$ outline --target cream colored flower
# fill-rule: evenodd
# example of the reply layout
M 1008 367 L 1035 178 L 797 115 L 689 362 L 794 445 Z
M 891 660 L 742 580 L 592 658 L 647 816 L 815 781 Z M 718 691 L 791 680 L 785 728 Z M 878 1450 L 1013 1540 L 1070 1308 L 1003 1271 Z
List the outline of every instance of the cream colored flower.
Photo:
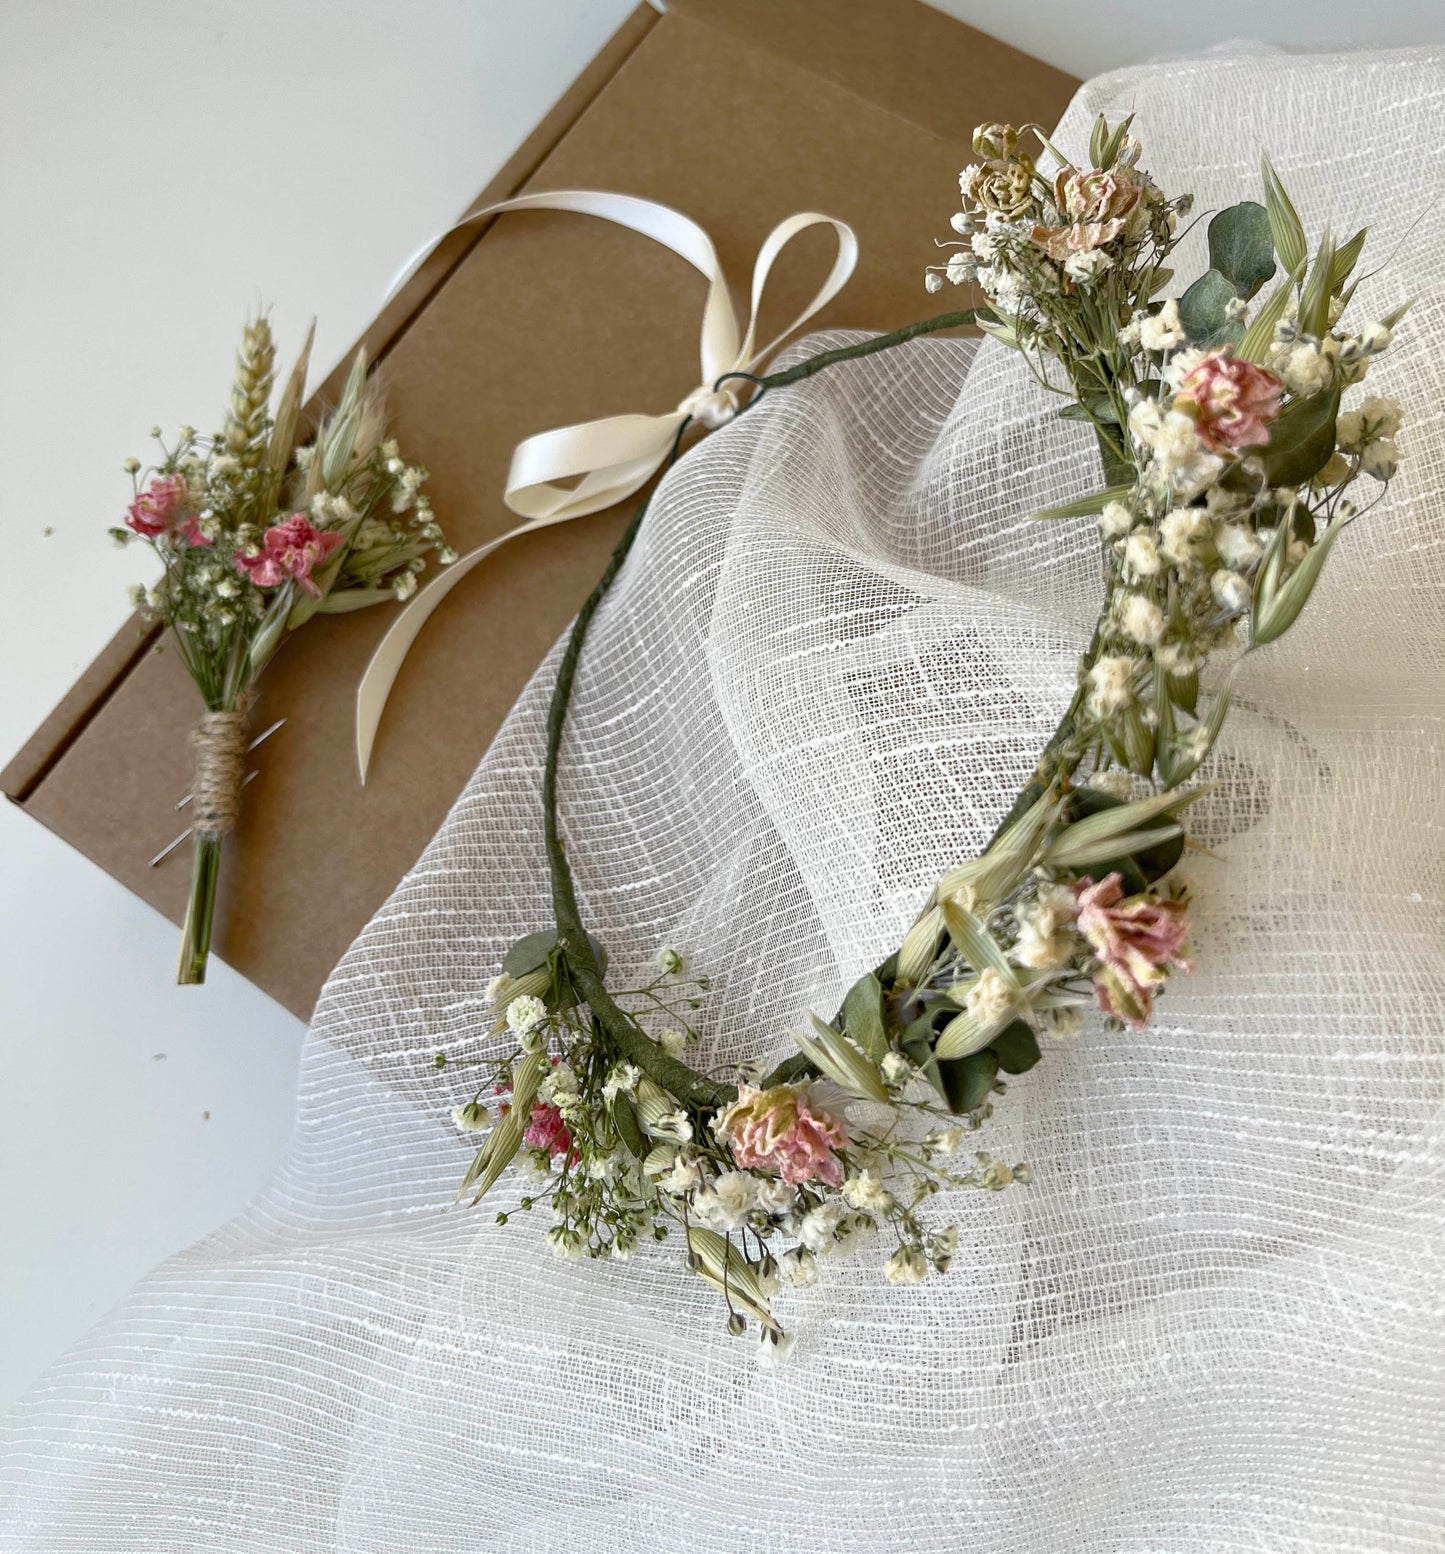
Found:
M 1147 351 L 1156 352 L 1170 351 L 1184 344 L 1187 338 L 1181 323 L 1177 299 L 1168 299 L 1158 312 L 1142 319 L 1139 325 L 1139 337 L 1141 346 Z
M 1103 508 L 1098 519 L 1101 535 L 1108 540 L 1117 539 L 1129 533 L 1134 523 L 1134 516 L 1128 507 L 1117 501 L 1109 501 Z
M 1363 472 L 1379 480 L 1386 481 L 1394 477 L 1398 466 L 1398 451 L 1395 442 L 1388 438 L 1381 438 L 1370 443 L 1366 448 L 1362 457 L 1361 468 Z
M 1140 594 L 1128 594 L 1123 597 L 1119 610 L 1119 623 L 1124 635 L 1143 646 L 1153 646 L 1158 644 L 1162 638 L 1165 626 L 1165 620 L 1161 608 L 1152 600 Z
M 979 974 L 977 981 L 965 996 L 964 1005 L 966 1012 L 982 1026 L 991 1027 L 1002 1023 L 1019 1002 L 1020 990 L 1015 982 L 992 967 L 985 967 Z
M 1140 529 L 1130 534 L 1124 550 L 1124 561 L 1127 568 L 1139 577 L 1152 577 L 1160 571 L 1162 564 L 1158 549 L 1157 538 L 1152 530 Z
M 1247 581 L 1235 571 L 1220 570 L 1215 572 L 1211 579 L 1211 592 L 1221 607 L 1230 614 L 1241 614 L 1248 608 L 1251 600 L 1251 589 Z
M 1227 566 L 1237 571 L 1247 571 L 1263 552 L 1263 543 L 1253 530 L 1243 525 L 1233 524 L 1220 524 L 1214 530 L 1214 544 L 1219 557 Z
M 1212 555 L 1212 522 L 1207 512 L 1197 508 L 1176 508 L 1167 513 L 1161 524 L 1161 553 L 1171 563 L 1184 568 L 1204 565 Z
M 1127 708 L 1134 700 L 1132 681 L 1135 659 L 1117 655 L 1107 655 L 1100 658 L 1089 671 L 1087 677 L 1090 688 L 1087 699 L 1088 709 L 1095 718 L 1104 721 Z
M 926 1278 L 928 1270 L 927 1262 L 922 1252 L 914 1247 L 900 1247 L 884 1264 L 884 1276 L 891 1284 L 911 1284 L 920 1282 Z

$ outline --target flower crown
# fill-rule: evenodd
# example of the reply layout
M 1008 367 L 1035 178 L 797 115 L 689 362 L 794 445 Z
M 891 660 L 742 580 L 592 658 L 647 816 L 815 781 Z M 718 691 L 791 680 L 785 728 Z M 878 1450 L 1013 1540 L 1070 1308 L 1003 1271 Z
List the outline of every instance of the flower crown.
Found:
M 645 986 L 609 993 L 604 948 L 584 931 L 557 826 L 556 777 L 566 707 L 587 627 L 642 521 L 641 508 L 573 629 L 551 704 L 544 795 L 556 928 L 516 943 L 488 990 L 499 1054 L 479 1060 L 481 1084 L 452 1115 L 462 1131 L 486 1134 L 461 1187 L 476 1203 L 520 1155 L 535 1173 L 520 1206 L 550 1205 L 549 1241 L 560 1255 L 629 1259 L 644 1239 L 681 1235 L 689 1268 L 721 1294 L 730 1332 L 759 1327 L 765 1360 L 787 1348 L 772 1304 L 780 1279 L 807 1286 L 837 1248 L 886 1232 L 885 1278 L 908 1284 L 950 1267 L 958 1236 L 924 1210 L 940 1190 L 1028 1183 L 1033 1169 L 965 1149 L 1012 1077 L 1040 1061 L 1040 1038 L 1076 1037 L 1091 1005 L 1116 1027 L 1143 1030 L 1172 973 L 1190 970 L 1188 901 L 1171 874 L 1186 847 L 1181 815 L 1206 789 L 1184 787 L 1219 738 L 1239 663 L 1294 625 L 1343 529 L 1359 515 L 1362 476 L 1372 504 L 1395 472 L 1399 405 L 1370 395 L 1345 408 L 1406 309 L 1355 330 L 1344 325 L 1365 231 L 1337 246 L 1327 231 L 1310 258 L 1300 217 L 1266 158 L 1263 199 L 1219 211 L 1208 224 L 1209 268 L 1176 298 L 1164 299 L 1189 195 L 1171 199 L 1143 171 L 1129 118 L 1114 127 L 1098 119 L 1086 170 L 1072 165 L 1037 127 L 977 129 L 950 255 L 925 280 L 980 286 L 988 306 L 951 313 L 756 381 L 764 392 L 927 331 L 970 322 L 1020 354 L 1042 391 L 1066 399 L 1058 414 L 1093 426 L 1107 483 L 1092 496 L 1036 514 L 1041 519 L 1098 518 L 1104 603 L 1079 665 L 1077 688 L 1030 777 L 984 851 L 943 875 L 894 955 L 855 982 L 832 1022 L 806 1013 L 787 1062 L 703 1073 L 685 1061 L 698 1035 L 688 1021 L 708 986 L 668 947 Z M 1021 148 L 1027 140 L 1056 165 L 1047 176 Z

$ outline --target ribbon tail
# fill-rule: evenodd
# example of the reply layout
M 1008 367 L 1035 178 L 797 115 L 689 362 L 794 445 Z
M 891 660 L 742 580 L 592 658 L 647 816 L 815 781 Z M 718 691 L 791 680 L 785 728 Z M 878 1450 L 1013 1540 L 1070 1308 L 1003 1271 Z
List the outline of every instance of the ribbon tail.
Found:
M 509 541 L 525 533 L 570 520 L 578 514 L 569 511 L 529 521 L 467 553 L 452 564 L 402 609 L 374 651 L 357 687 L 355 733 L 359 778 L 364 787 L 376 735 L 387 700 L 405 659 L 420 632 L 442 601 L 480 562 Z

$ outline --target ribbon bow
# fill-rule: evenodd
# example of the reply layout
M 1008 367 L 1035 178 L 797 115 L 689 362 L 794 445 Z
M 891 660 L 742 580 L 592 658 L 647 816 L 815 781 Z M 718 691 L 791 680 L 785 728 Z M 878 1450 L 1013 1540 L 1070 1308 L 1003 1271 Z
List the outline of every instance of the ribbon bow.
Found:
M 839 292 L 857 266 L 857 237 L 847 224 L 819 213 L 797 213 L 782 221 L 764 241 L 754 265 L 748 324 L 742 334 L 712 240 L 699 225 L 671 208 L 630 195 L 578 190 L 522 195 L 470 213 L 458 227 L 507 211 L 552 210 L 592 215 L 653 238 L 692 264 L 709 283 L 700 338 L 701 384 L 670 413 L 620 415 L 540 433 L 522 441 L 513 454 L 504 500 L 527 521 L 456 560 L 401 611 L 375 650 L 358 687 L 356 729 L 358 766 L 363 784 L 382 711 L 405 656 L 430 615 L 452 589 L 490 553 L 517 536 L 610 507 L 642 487 L 665 462 L 680 428 L 691 418 L 711 430 L 724 425 L 742 408 L 738 393 L 717 381 L 731 373 L 749 373 Z M 766 346 L 756 347 L 757 316 L 768 276 L 781 250 L 797 233 L 819 224 L 833 227 L 838 239 L 838 254 L 824 283 L 798 317 Z M 387 291 L 388 301 L 442 238 L 436 238 L 409 260 Z

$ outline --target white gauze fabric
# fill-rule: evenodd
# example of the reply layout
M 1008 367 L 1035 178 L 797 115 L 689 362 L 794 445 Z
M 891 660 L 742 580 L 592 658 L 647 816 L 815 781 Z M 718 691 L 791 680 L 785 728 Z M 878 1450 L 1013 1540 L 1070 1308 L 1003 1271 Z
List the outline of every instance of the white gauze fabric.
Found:
M 1268 146 L 1309 227 L 1374 225 L 1356 317 L 1421 298 L 1369 387 L 1403 400 L 1405 464 L 1388 500 L 1345 536 L 1299 628 L 1251 662 L 1211 768 L 1220 788 L 1193 812 L 1197 975 L 1177 979 L 1147 1032 L 1110 1035 L 1098 1020 L 1009 1087 L 978 1144 L 1038 1170 L 1032 1188 L 938 1199 L 933 1214 L 962 1228 L 954 1272 L 917 1288 L 888 1287 L 876 1247 L 778 1302 L 798 1341 L 791 1364 L 764 1371 L 671 1241 L 622 1266 L 556 1261 L 540 1213 L 495 1224 L 527 1185 L 511 1174 L 477 1212 L 451 1207 L 470 1149 L 447 1121 L 482 1041 L 484 988 L 512 940 L 549 922 L 538 793 L 550 663 L 533 682 L 429 850 L 330 978 L 306 1052 L 295 1138 L 274 1185 L 241 1218 L 159 1269 L 39 1385 L 13 1416 L 0 1547 L 28 1551 L 386 1551 L 1004 1554 L 1235 1550 L 1438 1550 L 1443 1544 L 1445 958 L 1442 954 L 1445 356 L 1445 56 L 1420 51 L 1297 57 L 1262 52 L 1132 68 L 1086 86 L 1058 135 L 1082 159 L 1093 114 L 1134 110 L 1154 175 L 1209 210 L 1258 193 L 1257 148 Z M 894 948 L 936 875 L 982 845 L 1060 713 L 1100 598 L 1093 523 L 1033 523 L 1029 511 L 1097 486 L 1093 448 L 1002 348 L 934 339 L 848 365 L 776 394 L 692 452 L 669 477 L 589 638 L 565 747 L 564 824 L 585 907 L 623 986 L 668 941 L 712 979 L 701 1063 L 783 1053 L 802 1009 L 831 1013 L 848 983 Z M 920 263 L 949 206 L 919 213 Z M 1179 259 L 1184 278 L 1204 267 L 1202 224 Z

